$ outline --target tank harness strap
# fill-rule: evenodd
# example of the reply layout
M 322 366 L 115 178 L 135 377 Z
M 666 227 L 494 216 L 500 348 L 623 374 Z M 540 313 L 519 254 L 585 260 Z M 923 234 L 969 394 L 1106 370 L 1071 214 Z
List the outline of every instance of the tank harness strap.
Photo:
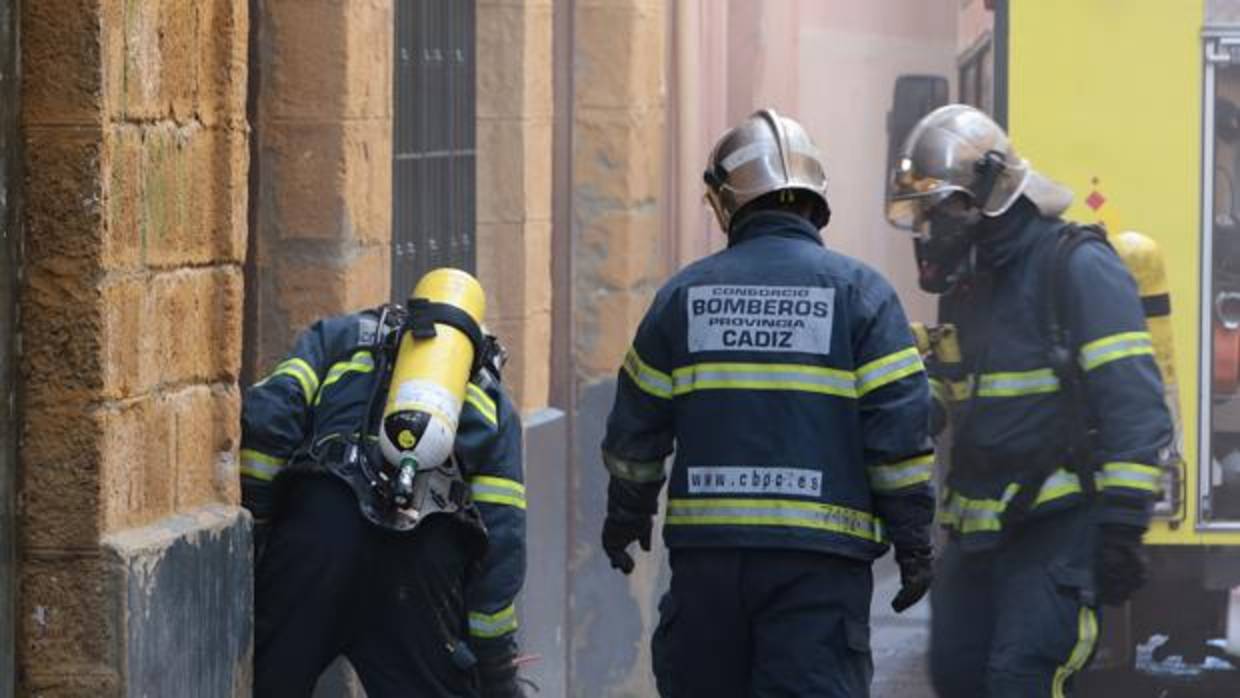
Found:
M 435 324 L 444 324 L 460 331 L 468 338 L 474 349 L 474 357 L 471 369 L 471 377 L 476 375 L 483 366 L 491 366 L 499 351 L 498 344 L 492 336 L 484 334 L 478 323 L 467 313 L 454 305 L 432 301 L 419 297 L 408 299 L 406 325 L 415 339 L 428 339 L 436 336 Z

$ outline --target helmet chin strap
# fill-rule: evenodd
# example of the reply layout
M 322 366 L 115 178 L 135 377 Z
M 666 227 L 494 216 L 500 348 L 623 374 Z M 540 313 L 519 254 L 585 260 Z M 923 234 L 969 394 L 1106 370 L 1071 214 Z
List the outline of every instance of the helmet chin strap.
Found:
M 974 165 L 975 177 L 971 187 L 978 211 L 984 211 L 997 183 L 999 178 L 1007 168 L 1005 159 L 1003 154 L 996 150 L 989 150 Z

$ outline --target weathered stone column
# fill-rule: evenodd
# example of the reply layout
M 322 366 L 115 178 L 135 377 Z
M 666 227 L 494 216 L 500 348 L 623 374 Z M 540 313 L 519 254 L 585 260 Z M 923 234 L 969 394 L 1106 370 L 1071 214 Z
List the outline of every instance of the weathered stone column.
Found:
M 47 0 L 21 4 L 25 166 L 25 253 L 22 292 L 21 578 L 20 693 L 39 696 L 248 695 L 250 612 L 248 519 L 236 507 L 240 345 L 248 158 L 245 110 L 248 16 L 245 0 L 204 0 L 192 3 L 127 0 Z
M 606 475 L 599 456 L 602 428 L 614 394 L 615 374 L 640 319 L 671 263 L 659 200 L 664 188 L 666 101 L 665 91 L 667 6 L 662 0 L 579 0 L 575 9 L 573 188 L 575 341 L 577 379 L 580 390 L 574 433 L 576 457 L 570 470 L 573 510 L 570 528 L 571 695 L 595 696 L 655 695 L 647 643 L 656 615 L 656 597 L 665 579 L 662 545 L 643 557 L 635 574 L 627 579 L 610 568 L 597 541 L 605 505 Z

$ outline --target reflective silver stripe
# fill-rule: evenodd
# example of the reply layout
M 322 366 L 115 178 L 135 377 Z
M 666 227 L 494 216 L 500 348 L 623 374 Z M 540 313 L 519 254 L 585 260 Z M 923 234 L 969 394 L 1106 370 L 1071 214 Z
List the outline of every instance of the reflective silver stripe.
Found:
M 253 449 L 240 449 L 240 473 L 260 480 L 271 481 L 281 471 L 286 461 L 280 458 L 274 457 Z
M 677 369 L 673 372 L 674 395 L 681 395 L 698 390 L 721 389 L 784 390 L 808 392 L 856 398 L 855 380 L 850 373 L 842 370 L 796 364 L 720 363 L 701 363 Z
M 624 459 L 604 451 L 602 455 L 605 466 L 609 473 L 622 479 L 637 482 L 655 482 L 664 478 L 664 465 L 662 461 L 652 461 L 646 462 Z
M 686 525 L 793 526 L 840 533 L 873 542 L 881 542 L 883 538 L 881 522 L 870 514 L 836 505 L 786 500 L 735 499 L 669 499 L 666 522 L 669 526 Z
M 483 638 L 496 638 L 515 631 L 519 628 L 514 605 L 510 605 L 495 614 L 487 614 L 479 612 L 469 612 L 468 617 L 469 629 L 471 636 Z
M 920 354 L 915 347 L 909 347 L 864 365 L 857 370 L 856 377 L 857 391 L 860 397 L 902 378 L 924 370 Z
M 895 464 L 872 466 L 868 469 L 869 480 L 872 489 L 879 492 L 887 492 L 901 489 L 930 481 L 932 475 L 934 459 L 934 454 L 924 454 Z
M 642 360 L 633 347 L 627 354 L 623 366 L 624 370 L 641 390 L 656 397 L 667 399 L 672 397 L 672 381 L 670 376 L 651 367 Z
M 1156 467 L 1136 463 L 1110 462 L 1104 464 L 1102 474 L 1100 478 L 1100 485 L 1104 488 L 1126 488 L 1155 493 L 1161 491 L 1161 470 Z
M 940 524 L 957 529 L 965 534 L 986 531 L 999 531 L 1001 527 L 1001 518 L 1006 505 L 1006 500 L 982 499 L 971 499 L 952 492 L 944 506 L 940 511 Z
M 375 366 L 374 360 L 369 351 L 357 351 L 348 360 L 335 363 L 329 369 L 328 374 L 314 400 L 314 404 L 320 404 L 324 393 L 328 387 L 340 380 L 344 375 L 350 372 L 368 373 L 373 371 Z
M 473 499 L 477 502 L 506 505 L 521 509 L 526 509 L 526 492 L 523 484 L 506 478 L 479 475 L 471 477 L 469 482 Z
M 1146 332 L 1128 332 L 1111 335 L 1088 343 L 1082 347 L 1080 354 L 1080 362 L 1085 371 L 1089 371 L 1106 364 L 1126 357 L 1144 355 L 1152 355 L 1154 350 L 1150 334 Z
M 302 389 L 305 401 L 308 405 L 319 388 L 319 380 L 315 371 L 305 360 L 298 358 L 291 358 L 280 363 L 269 377 L 258 384 L 260 385 L 278 376 L 285 375 L 295 379 Z
M 977 394 L 981 397 L 1010 397 L 1055 392 L 1059 390 L 1061 384 L 1051 368 L 1046 368 L 1029 371 L 982 374 Z
M 1042 504 L 1057 500 L 1069 495 L 1081 493 L 1082 489 L 1079 478 L 1076 474 L 1061 468 L 1049 476 L 1043 484 L 1034 503 L 1035 507 Z

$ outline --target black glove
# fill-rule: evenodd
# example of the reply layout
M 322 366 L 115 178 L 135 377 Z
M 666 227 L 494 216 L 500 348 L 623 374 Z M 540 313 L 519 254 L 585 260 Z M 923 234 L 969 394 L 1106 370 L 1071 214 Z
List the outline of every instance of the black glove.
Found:
M 1101 528 L 1101 538 L 1096 559 L 1095 572 L 1099 601 L 1105 605 L 1118 606 L 1126 602 L 1132 594 L 1144 585 L 1148 577 L 1148 558 L 1142 543 L 1143 529 L 1137 527 L 1124 525 L 1104 524 Z
M 918 547 L 909 549 L 897 549 L 895 556 L 900 572 L 901 588 L 892 601 L 891 606 L 896 613 L 901 613 L 918 602 L 928 591 L 933 579 L 933 553 L 931 547 Z
M 602 545 L 611 562 L 612 567 L 628 575 L 636 564 L 627 551 L 627 546 L 636 541 L 644 551 L 650 551 L 654 516 L 658 506 L 658 496 L 664 481 L 641 483 L 624 480 L 613 476 L 609 479 L 607 513 L 602 532 Z
M 479 647 L 476 667 L 479 679 L 481 698 L 525 698 L 526 694 L 518 677 L 518 666 L 515 661 L 515 655 L 512 651 L 486 652 Z
M 268 520 L 254 519 L 252 531 L 253 547 L 254 556 L 253 557 L 255 570 L 257 568 L 259 560 L 261 559 L 266 548 L 269 537 L 271 525 Z

